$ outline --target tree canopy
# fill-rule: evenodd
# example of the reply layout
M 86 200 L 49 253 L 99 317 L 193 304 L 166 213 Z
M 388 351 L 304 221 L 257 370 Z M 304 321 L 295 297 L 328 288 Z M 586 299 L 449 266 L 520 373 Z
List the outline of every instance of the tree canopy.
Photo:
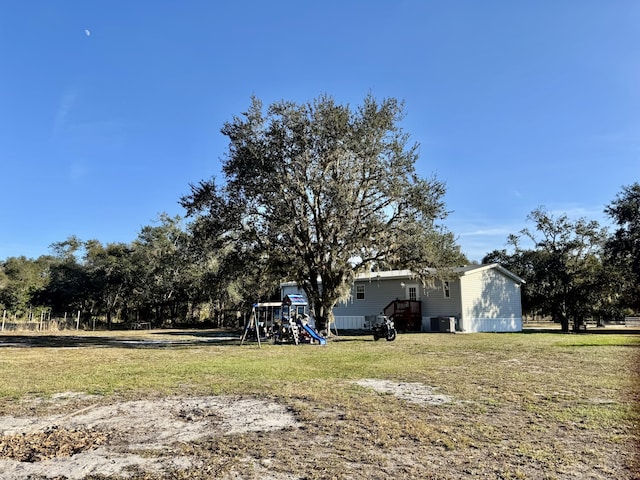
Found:
M 640 183 L 637 182 L 624 188 L 604 211 L 615 221 L 616 228 L 613 234 L 608 240 L 606 244 L 607 261 L 611 263 L 619 274 L 617 278 L 620 288 L 621 301 L 624 305 L 640 312 Z
M 399 126 L 403 116 L 403 105 L 393 98 L 378 102 L 370 95 L 355 109 L 338 103 L 330 96 L 322 96 L 308 103 L 277 102 L 264 109 L 259 99 L 253 98 L 249 110 L 223 125 L 222 132 L 229 140 L 229 148 L 223 164 L 224 183 L 219 184 L 213 179 L 192 186 L 191 191 L 182 201 L 188 212 L 205 224 L 209 236 L 240 251 L 248 261 L 262 265 L 262 269 L 296 281 L 310 299 L 316 320 L 321 328 L 332 319 L 332 309 L 339 300 L 347 298 L 355 274 L 373 269 L 400 266 L 420 272 L 428 268 L 465 263 L 453 235 L 436 223 L 447 215 L 444 202 L 445 185 L 434 178 L 420 178 L 415 169 L 419 148 Z

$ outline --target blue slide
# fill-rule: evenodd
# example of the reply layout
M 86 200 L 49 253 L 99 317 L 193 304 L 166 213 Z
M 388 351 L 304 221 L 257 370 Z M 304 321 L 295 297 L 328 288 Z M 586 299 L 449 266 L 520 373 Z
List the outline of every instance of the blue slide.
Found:
M 318 341 L 320 345 L 326 345 L 326 339 L 320 335 L 312 328 L 306 324 L 301 324 L 302 328 L 313 338 Z

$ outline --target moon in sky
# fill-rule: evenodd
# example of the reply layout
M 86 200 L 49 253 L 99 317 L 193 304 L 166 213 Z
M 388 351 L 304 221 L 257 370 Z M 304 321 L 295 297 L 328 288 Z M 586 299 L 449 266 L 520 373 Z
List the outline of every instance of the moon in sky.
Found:
M 85 28 L 84 32 L 87 37 L 89 37 L 91 34 L 90 30 L 86 29 Z

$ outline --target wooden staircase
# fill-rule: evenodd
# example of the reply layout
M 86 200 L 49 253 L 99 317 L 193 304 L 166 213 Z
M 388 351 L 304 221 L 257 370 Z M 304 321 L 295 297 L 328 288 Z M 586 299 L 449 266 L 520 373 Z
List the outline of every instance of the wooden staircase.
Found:
M 396 330 L 401 331 L 420 332 L 422 327 L 422 320 L 421 301 L 405 300 L 394 300 L 385 307 L 384 314 L 389 318 L 395 322 Z

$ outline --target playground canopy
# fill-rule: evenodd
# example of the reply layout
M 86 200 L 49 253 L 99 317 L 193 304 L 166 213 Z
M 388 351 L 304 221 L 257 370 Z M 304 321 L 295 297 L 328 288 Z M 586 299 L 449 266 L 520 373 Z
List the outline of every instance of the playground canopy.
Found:
M 285 296 L 282 302 L 283 305 L 294 306 L 302 305 L 307 306 L 307 302 L 306 298 L 302 295 L 298 294 L 290 294 Z

